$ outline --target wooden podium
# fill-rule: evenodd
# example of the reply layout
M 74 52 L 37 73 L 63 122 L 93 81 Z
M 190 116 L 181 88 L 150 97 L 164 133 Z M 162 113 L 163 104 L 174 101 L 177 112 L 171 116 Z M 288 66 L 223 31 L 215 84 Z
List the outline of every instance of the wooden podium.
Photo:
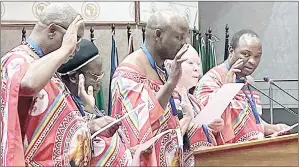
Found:
M 195 166 L 298 166 L 298 133 L 294 134 L 281 136 L 274 138 L 265 138 L 265 139 L 239 143 L 217 146 L 200 150 L 194 152 L 195 160 Z

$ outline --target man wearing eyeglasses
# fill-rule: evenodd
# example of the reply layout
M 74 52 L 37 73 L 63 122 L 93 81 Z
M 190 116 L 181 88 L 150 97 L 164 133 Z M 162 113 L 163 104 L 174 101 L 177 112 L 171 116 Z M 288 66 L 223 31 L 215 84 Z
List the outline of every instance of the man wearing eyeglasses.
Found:
M 1 111 L 0 118 L 2 136 L 1 137 L 1 166 L 88 166 L 90 163 L 91 155 L 90 130 L 84 117 L 84 113 L 78 108 L 69 91 L 56 73 L 57 69 L 71 58 L 75 50 L 79 50 L 78 43 L 84 34 L 84 26 L 82 18 L 77 11 L 67 4 L 61 3 L 52 3 L 44 9 L 28 40 L 21 45 L 16 47 L 4 55 L 1 59 L 1 78 L 2 82 L 1 97 Z
M 100 85 L 104 75 L 102 71 L 102 56 L 99 55 L 97 47 L 90 41 L 83 38 L 80 42 L 80 50 L 75 53 L 73 59 L 68 62 L 60 67 L 58 71 L 61 75 L 62 80 L 70 91 L 73 97 L 79 108 L 83 109 L 87 117 L 86 118 L 92 134 L 98 129 L 103 127 L 107 124 L 107 120 L 115 120 L 111 117 L 106 115 L 104 111 L 100 111 L 95 104 L 95 99 L 94 95 L 96 95 L 100 89 Z M 115 124 L 92 139 L 92 147 L 95 148 L 92 157 L 91 162 L 91 166 L 126 166 L 130 164 L 132 157 L 130 150 L 128 150 L 122 142 L 121 138 L 117 132 L 119 124 Z M 114 148 L 112 152 L 110 148 Z

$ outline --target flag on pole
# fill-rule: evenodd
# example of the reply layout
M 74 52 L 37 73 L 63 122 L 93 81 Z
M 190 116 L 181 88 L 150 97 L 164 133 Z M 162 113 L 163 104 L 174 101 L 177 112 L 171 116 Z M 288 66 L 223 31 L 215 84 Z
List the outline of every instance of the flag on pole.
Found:
M 129 38 L 129 43 L 128 47 L 129 45 L 128 50 L 128 54 L 132 54 L 130 53 L 134 52 L 133 41 L 133 35 L 131 34 Z
M 209 49 L 210 47 L 210 54 L 209 59 L 210 57 L 209 65 L 209 69 L 211 69 L 216 66 L 217 63 L 216 58 L 216 52 L 215 48 L 214 41 L 210 41 L 209 43 L 210 45 Z
M 200 41 L 199 37 L 199 34 L 195 33 L 193 33 L 193 46 L 199 55 L 200 55 L 200 44 L 199 39 Z
M 99 91 L 96 95 L 96 106 L 99 108 L 97 109 L 104 110 L 105 110 L 104 95 L 103 91 L 102 84 L 100 85 L 100 89 Z M 96 45 L 95 40 L 92 40 L 92 41 L 94 44 L 95 45 Z
M 202 43 L 201 47 L 202 65 L 203 74 L 204 74 L 214 67 L 215 67 L 216 63 L 217 65 L 216 58 L 216 54 L 215 50 L 214 41 L 210 40 L 211 39 L 205 40 L 203 36 L 201 42 Z M 207 49 L 208 47 L 208 51 Z M 206 43 L 207 42 L 209 43 Z
M 204 37 L 202 37 L 199 39 L 201 42 L 200 49 L 199 49 L 201 53 L 202 67 L 203 74 L 204 74 L 206 73 L 208 68 L 207 63 L 206 47 L 206 41 Z
M 108 115 L 111 115 L 112 103 L 112 98 L 113 100 L 111 89 L 111 84 L 114 73 L 119 63 L 118 56 L 117 48 L 116 46 L 116 42 L 114 38 L 114 31 L 112 34 L 112 41 L 111 58 L 111 63 L 110 78 L 109 89 L 109 93 L 108 110 Z
M 97 93 L 96 98 L 96 104 L 98 108 L 98 109 L 102 110 L 106 109 L 103 107 L 105 106 L 104 101 L 104 97 L 102 85 L 100 85 L 100 91 Z

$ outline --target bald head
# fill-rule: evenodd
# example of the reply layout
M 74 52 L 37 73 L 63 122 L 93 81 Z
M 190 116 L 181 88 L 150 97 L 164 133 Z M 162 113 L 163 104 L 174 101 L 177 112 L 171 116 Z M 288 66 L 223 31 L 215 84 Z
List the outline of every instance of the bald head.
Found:
M 45 54 L 52 52 L 60 48 L 62 44 L 63 38 L 68 29 L 70 24 L 74 21 L 77 16 L 80 15 L 76 10 L 69 5 L 65 3 L 51 3 L 51 4 L 45 7 L 41 13 L 38 21 L 29 37 L 29 39 L 31 39 L 37 43 L 41 48 Z M 77 40 L 78 40 L 84 36 L 84 24 L 81 24 L 77 32 Z
M 159 29 L 166 30 L 172 26 L 179 27 L 177 26 L 182 27 L 186 29 L 188 29 L 188 23 L 184 16 L 178 13 L 171 11 L 170 11 L 163 10 L 155 12 L 153 15 L 151 15 L 147 23 L 147 29 Z
M 146 32 L 145 42 L 146 46 L 152 48 L 152 52 L 156 53 L 156 56 L 159 56 L 163 60 L 170 59 L 174 59 L 174 58 L 183 45 L 187 43 L 187 39 L 189 34 L 189 26 L 187 21 L 185 17 L 178 13 L 171 11 L 162 10 L 156 12 L 152 15 L 150 17 L 147 23 Z
M 69 5 L 65 3 L 51 3 L 51 4 L 44 8 L 39 17 L 39 22 L 40 22 L 46 25 L 50 25 L 52 23 L 59 24 L 57 25 L 63 26 L 63 28 L 67 29 L 68 27 L 76 17 L 78 15 L 80 15 L 81 14 L 74 9 L 74 8 Z

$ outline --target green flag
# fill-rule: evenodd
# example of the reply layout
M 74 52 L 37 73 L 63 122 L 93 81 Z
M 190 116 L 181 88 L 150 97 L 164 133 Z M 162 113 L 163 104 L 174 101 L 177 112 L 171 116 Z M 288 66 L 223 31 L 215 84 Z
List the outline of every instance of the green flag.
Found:
M 97 109 L 104 110 L 105 110 L 104 97 L 103 88 L 101 83 L 100 87 L 100 91 L 96 94 L 96 106 L 99 108 Z M 90 40 L 96 45 L 95 41 L 92 39 Z
M 208 66 L 209 66 L 208 70 L 213 69 L 211 68 L 215 67 L 216 64 L 215 59 L 215 55 L 216 57 L 215 52 L 214 42 L 210 41 L 209 44 L 209 56 L 208 56 L 209 58 L 209 62 Z
M 201 46 L 202 62 L 202 66 L 203 74 L 204 74 L 214 67 L 215 67 L 217 63 L 216 62 L 216 58 L 214 42 L 210 40 L 207 40 L 203 37 L 202 36 L 201 42 Z
M 101 110 L 105 110 L 104 97 L 102 86 L 101 84 L 100 89 L 101 90 L 97 93 L 96 98 L 96 103 L 97 107 Z
M 208 70 L 206 69 L 208 69 L 207 62 L 208 58 L 207 60 L 206 49 L 206 42 L 204 37 L 201 37 L 200 40 L 201 41 L 200 44 L 201 59 L 202 61 L 202 70 L 204 75 Z
M 193 39 L 192 44 L 193 46 L 197 52 L 198 53 L 200 53 L 200 49 L 199 34 L 195 31 L 193 31 Z

